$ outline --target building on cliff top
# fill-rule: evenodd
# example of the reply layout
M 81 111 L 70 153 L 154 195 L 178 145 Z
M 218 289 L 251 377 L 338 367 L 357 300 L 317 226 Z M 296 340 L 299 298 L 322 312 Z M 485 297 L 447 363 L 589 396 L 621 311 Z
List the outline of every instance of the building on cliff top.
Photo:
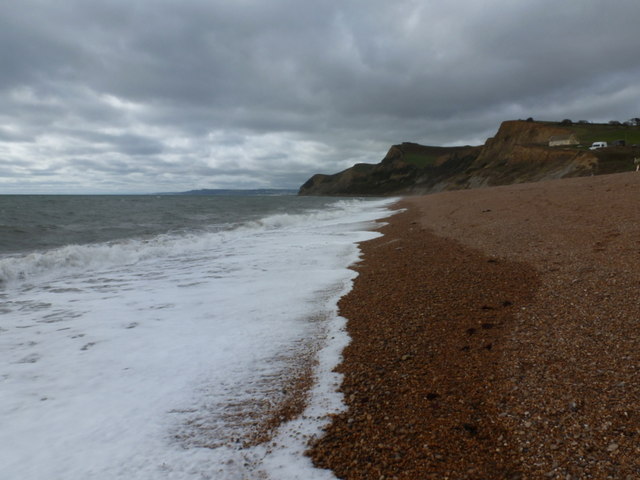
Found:
M 549 147 L 562 146 L 569 146 L 578 145 L 579 141 L 575 134 L 570 134 L 566 135 L 554 135 L 549 138 Z

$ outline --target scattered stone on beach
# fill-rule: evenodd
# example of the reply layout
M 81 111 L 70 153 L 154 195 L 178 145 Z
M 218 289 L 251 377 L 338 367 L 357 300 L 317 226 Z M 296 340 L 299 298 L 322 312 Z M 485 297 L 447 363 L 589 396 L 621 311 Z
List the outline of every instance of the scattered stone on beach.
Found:
M 406 211 L 386 220 L 382 237 L 363 244 L 363 261 L 353 267 L 359 273 L 352 291 L 340 301 L 340 313 L 347 318 L 351 341 L 337 370 L 345 376 L 341 387 L 349 410 L 334 417 L 324 436 L 311 446 L 309 454 L 317 466 L 332 469 L 341 479 L 437 479 L 640 478 L 640 349 L 638 288 L 640 284 L 640 177 L 631 173 L 435 194 L 401 201 Z

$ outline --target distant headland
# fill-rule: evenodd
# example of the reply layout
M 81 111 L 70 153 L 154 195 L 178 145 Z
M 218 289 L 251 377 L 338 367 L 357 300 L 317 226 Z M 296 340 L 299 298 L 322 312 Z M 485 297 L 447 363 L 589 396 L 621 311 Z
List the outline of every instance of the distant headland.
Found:
M 417 194 L 563 178 L 623 172 L 635 169 L 634 158 L 640 158 L 640 118 L 635 118 L 623 123 L 614 121 L 605 124 L 593 123 L 583 120 L 576 122 L 566 119 L 559 122 L 529 120 L 512 120 L 503 122 L 495 136 L 487 139 L 484 145 L 447 147 L 427 146 L 406 142 L 391 147 L 381 162 L 377 164 L 361 163 L 333 175 L 315 174 L 299 188 L 298 195 L 375 196 Z M 597 148 L 590 148 L 598 142 Z

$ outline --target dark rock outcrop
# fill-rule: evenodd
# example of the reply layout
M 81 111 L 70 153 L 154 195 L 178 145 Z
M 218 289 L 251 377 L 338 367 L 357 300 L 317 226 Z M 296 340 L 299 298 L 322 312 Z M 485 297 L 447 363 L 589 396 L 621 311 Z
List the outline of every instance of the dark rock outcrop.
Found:
M 425 191 L 435 187 L 439 183 L 457 174 L 461 174 L 477 157 L 482 147 L 432 147 L 409 143 L 405 143 L 391 147 L 382 161 L 378 164 L 360 164 L 333 175 L 315 174 L 300 188 L 299 195 L 371 195 L 373 196 Z

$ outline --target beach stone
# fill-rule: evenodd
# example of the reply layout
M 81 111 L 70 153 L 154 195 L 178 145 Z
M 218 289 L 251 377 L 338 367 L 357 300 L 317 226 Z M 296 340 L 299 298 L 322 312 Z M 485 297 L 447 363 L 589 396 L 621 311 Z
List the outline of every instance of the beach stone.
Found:
M 341 390 L 347 399 L 352 392 L 369 392 L 369 401 L 350 404 L 348 413 L 336 415 L 323 437 L 311 445 L 309 453 L 317 466 L 331 469 L 337 477 L 347 480 L 438 478 L 554 478 L 637 478 L 639 448 L 634 440 L 640 430 L 638 368 L 640 364 L 640 304 L 637 293 L 640 277 L 640 209 L 637 205 L 640 175 L 617 174 L 437 194 L 402 199 L 405 212 L 385 220 L 382 236 L 362 244 L 362 257 L 352 289 L 338 304 L 352 341 L 343 353 L 343 363 L 335 370 L 344 377 Z M 364 420 L 355 428 L 342 428 L 350 417 Z M 597 241 L 607 250 L 607 256 L 592 250 Z M 478 209 L 491 209 L 493 213 L 478 218 Z M 421 226 L 410 231 L 410 222 Z M 401 426 L 392 431 L 387 425 Z

